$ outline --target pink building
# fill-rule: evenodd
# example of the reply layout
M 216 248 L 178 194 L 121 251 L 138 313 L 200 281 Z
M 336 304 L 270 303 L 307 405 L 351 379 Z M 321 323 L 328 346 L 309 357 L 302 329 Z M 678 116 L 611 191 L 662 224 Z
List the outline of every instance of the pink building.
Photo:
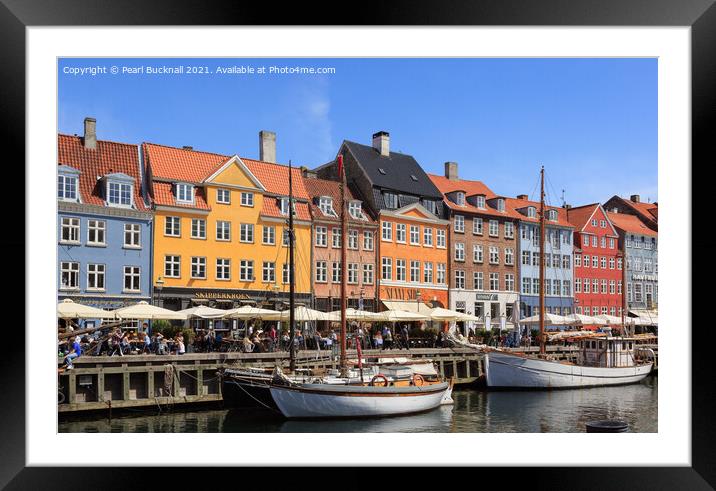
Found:
M 312 249 L 313 294 L 316 309 L 325 312 L 338 310 L 340 306 L 340 294 L 341 278 L 340 263 L 341 259 L 340 186 L 338 182 L 315 178 L 313 173 L 305 172 L 304 177 L 305 186 L 311 199 L 310 208 L 313 222 Z M 371 311 L 376 311 L 377 266 L 376 261 L 377 235 L 377 223 L 362 206 L 362 202 L 346 188 L 346 197 L 348 205 L 347 268 L 347 302 L 349 307 Z

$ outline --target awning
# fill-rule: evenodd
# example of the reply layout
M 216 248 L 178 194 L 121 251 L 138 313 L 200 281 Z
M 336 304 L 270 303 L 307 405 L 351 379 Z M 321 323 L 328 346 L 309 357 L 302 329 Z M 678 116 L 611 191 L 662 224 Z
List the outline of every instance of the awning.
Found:
M 382 302 L 388 310 L 395 310 L 411 312 L 418 313 L 424 315 L 428 315 L 433 308 L 424 303 L 420 302 L 410 301 L 389 301 L 383 300 Z

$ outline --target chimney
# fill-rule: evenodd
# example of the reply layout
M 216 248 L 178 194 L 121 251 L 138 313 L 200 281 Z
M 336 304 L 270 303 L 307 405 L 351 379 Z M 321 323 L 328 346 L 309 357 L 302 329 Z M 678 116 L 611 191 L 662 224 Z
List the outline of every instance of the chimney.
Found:
M 94 118 L 86 117 L 84 120 L 84 145 L 85 149 L 96 149 L 96 119 Z
M 313 170 L 311 170 L 304 166 L 301 166 L 300 169 L 304 178 L 311 179 L 317 179 L 318 177 L 317 173 Z
M 193 150 L 193 147 L 191 146 L 183 146 L 182 149 L 185 150 L 189 150 L 189 151 Z
M 522 200 L 527 200 L 528 198 L 529 197 L 525 194 L 519 194 L 521 195 L 517 195 L 516 198 Z
M 372 144 L 373 148 L 377 150 L 383 156 L 388 157 L 390 153 L 389 145 L 390 139 L 389 133 L 384 131 L 380 131 L 372 135 Z
M 444 171 L 445 177 L 451 180 L 458 180 L 458 163 L 454 162 L 444 162 Z
M 639 203 L 640 201 L 640 195 L 631 195 L 630 200 L 635 203 Z
M 571 209 L 571 205 L 566 203 L 564 203 L 563 206 L 563 208 L 567 210 Z
M 260 152 L 260 160 L 265 162 L 276 163 L 276 133 L 269 131 L 263 130 L 259 132 Z

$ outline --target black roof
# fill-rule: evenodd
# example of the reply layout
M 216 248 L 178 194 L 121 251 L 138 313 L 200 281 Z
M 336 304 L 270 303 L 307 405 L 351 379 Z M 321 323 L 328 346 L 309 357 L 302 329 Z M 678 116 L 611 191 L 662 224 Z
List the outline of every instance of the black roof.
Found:
M 353 154 L 368 176 L 373 186 L 394 190 L 398 192 L 416 195 L 427 198 L 442 199 L 442 195 L 418 163 L 412 156 L 396 152 L 390 152 L 388 157 L 381 156 L 379 152 L 371 146 L 364 145 L 346 140 L 344 143 Z M 413 175 L 417 180 L 412 179 Z

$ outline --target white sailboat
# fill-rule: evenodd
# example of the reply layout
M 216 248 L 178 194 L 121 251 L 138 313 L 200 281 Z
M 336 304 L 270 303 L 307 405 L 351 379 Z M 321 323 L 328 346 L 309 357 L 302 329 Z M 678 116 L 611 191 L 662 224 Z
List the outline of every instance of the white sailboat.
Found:
M 269 388 L 273 400 L 280 411 L 286 418 L 327 418 L 387 416 L 416 413 L 433 409 L 452 402 L 451 396 L 453 381 L 444 381 L 436 377 L 416 373 L 409 367 L 397 369 L 391 374 L 379 373 L 372 377 L 368 383 L 364 382 L 362 366 L 359 362 L 360 376 L 358 384 L 340 383 L 340 379 L 348 379 L 350 375 L 346 361 L 346 279 L 347 275 L 343 274 L 341 284 L 341 376 L 336 380 L 317 380 L 318 383 L 299 383 L 278 371 Z M 338 155 L 338 172 L 341 179 L 341 257 L 342 271 L 346 271 L 346 244 L 347 230 L 345 190 L 346 182 L 342 162 L 342 156 Z M 293 250 L 292 220 L 289 219 L 289 247 Z M 290 258 L 290 282 L 293 287 L 293 257 L 291 253 Z M 360 347 L 358 353 L 360 361 Z
M 493 349 L 487 352 L 485 358 L 486 381 L 489 388 L 531 388 L 536 389 L 575 388 L 636 383 L 645 378 L 652 370 L 653 362 L 639 359 L 636 355 L 635 345 L 636 337 L 616 337 L 606 334 L 602 337 L 591 337 L 579 340 L 579 349 L 577 363 L 549 359 L 545 351 L 544 308 L 544 279 L 545 257 L 544 252 L 545 230 L 544 195 L 544 167 L 541 172 L 540 231 L 540 266 L 539 271 L 540 291 L 539 319 L 540 333 L 540 354 L 536 356 L 519 354 Z M 623 304 L 622 315 L 627 311 Z

